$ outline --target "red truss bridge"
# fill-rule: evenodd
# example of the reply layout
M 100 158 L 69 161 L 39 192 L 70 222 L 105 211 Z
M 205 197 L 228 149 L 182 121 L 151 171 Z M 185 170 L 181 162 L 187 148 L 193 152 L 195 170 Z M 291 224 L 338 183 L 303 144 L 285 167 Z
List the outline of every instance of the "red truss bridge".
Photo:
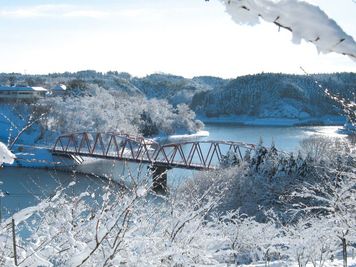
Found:
M 225 162 L 230 159 L 237 161 L 242 160 L 246 152 L 256 149 L 254 145 L 241 142 L 221 141 L 205 141 L 187 142 L 171 143 L 161 145 L 153 140 L 121 133 L 98 133 L 82 132 L 65 134 L 58 137 L 53 147 L 52 152 L 54 155 L 70 157 L 79 164 L 83 162 L 83 157 L 87 157 L 131 162 L 147 164 L 168 169 L 173 168 L 180 168 L 196 170 L 211 170 L 219 168 Z

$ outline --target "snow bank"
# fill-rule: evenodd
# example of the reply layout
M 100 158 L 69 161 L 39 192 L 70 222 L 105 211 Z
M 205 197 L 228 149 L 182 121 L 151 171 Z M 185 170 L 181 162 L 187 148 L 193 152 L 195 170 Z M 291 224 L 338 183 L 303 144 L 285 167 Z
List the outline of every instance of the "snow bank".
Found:
M 174 135 L 172 135 L 168 136 L 167 140 L 170 141 L 187 140 L 197 139 L 203 137 L 207 137 L 209 136 L 209 132 L 207 131 L 201 130 L 193 134 Z
M 0 143 L 0 165 L 4 164 L 3 163 L 11 164 L 15 161 L 13 160 L 17 157 L 9 150 L 8 150 L 7 146 L 1 142 Z
M 165 141 L 174 142 L 184 141 L 195 140 L 203 137 L 207 137 L 209 136 L 209 132 L 204 130 L 201 130 L 193 134 L 182 134 L 178 135 L 160 136 L 156 138 L 155 137 L 155 141 L 161 142 Z
M 17 225 L 18 224 L 25 221 L 30 217 L 37 212 L 45 210 L 50 204 L 50 202 L 46 201 L 42 201 L 44 202 L 41 202 L 35 206 L 28 207 L 23 209 L 12 215 L 12 217 L 7 219 L 5 222 L 5 225 L 10 224 L 12 218 L 13 219 L 16 221 Z
M 62 161 L 57 158 L 53 157 L 51 152 L 50 147 L 45 147 L 30 145 L 24 145 L 14 145 L 13 150 L 16 155 L 16 162 L 12 165 L 15 167 L 20 167 L 43 168 L 50 168 L 64 166 L 73 166 L 73 161 L 68 159 L 66 161 L 64 157 Z
M 354 60 L 356 60 L 356 44 L 354 40 L 351 36 L 346 34 L 336 22 L 328 17 L 327 14 L 318 7 L 302 1 L 294 0 L 281 0 L 277 1 L 267 0 L 220 0 L 225 4 L 227 13 L 231 15 L 232 19 L 236 22 L 240 24 L 257 25 L 260 21 L 260 17 L 264 20 L 275 24 L 279 27 L 286 29 L 292 32 L 293 36 L 292 41 L 298 45 L 302 40 L 313 43 L 317 47 L 318 52 L 325 53 L 335 52 L 340 54 L 347 55 Z

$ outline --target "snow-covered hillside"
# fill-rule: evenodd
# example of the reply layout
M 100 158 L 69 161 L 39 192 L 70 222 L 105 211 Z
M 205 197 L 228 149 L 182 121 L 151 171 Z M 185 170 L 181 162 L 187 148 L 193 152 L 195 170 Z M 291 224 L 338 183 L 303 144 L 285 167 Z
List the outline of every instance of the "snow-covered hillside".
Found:
M 209 117 L 216 117 L 225 115 L 246 115 L 261 118 L 281 118 L 307 120 L 309 118 L 315 121 L 315 118 L 321 117 L 327 115 L 338 115 L 342 114 L 341 108 L 332 100 L 325 95 L 315 82 L 317 80 L 331 91 L 344 97 L 352 100 L 353 95 L 356 91 L 356 74 L 350 73 L 344 73 L 340 74 L 320 75 L 307 76 L 301 75 L 271 74 L 262 74 L 239 77 L 229 82 L 227 85 L 216 90 L 196 94 L 193 98 L 191 106 L 193 110 Z
M 193 80 L 184 78 L 184 77 L 166 74 L 153 74 L 147 76 L 143 78 L 133 78 L 132 82 L 136 87 L 140 88 L 145 95 L 150 98 L 163 98 L 168 100 L 174 104 L 185 103 L 189 104 L 194 94 L 198 92 L 206 91 L 212 89 L 208 84 Z
M 9 84 L 10 81 L 18 84 L 43 86 L 48 88 L 56 84 L 64 84 L 68 87 L 66 94 L 75 96 L 87 94 L 90 86 L 95 86 L 119 92 L 131 96 L 143 96 L 149 99 L 155 98 L 167 100 L 171 104 L 175 106 L 182 103 L 190 105 L 193 110 L 203 117 L 238 116 L 247 116 L 266 119 L 296 119 L 302 122 L 309 121 L 315 124 L 322 124 L 324 120 L 317 120 L 323 116 L 340 116 L 343 112 L 336 102 L 327 97 L 324 92 L 314 81 L 317 81 L 331 92 L 349 100 L 354 101 L 356 90 L 356 73 L 345 73 L 306 75 L 294 75 L 265 73 L 238 77 L 234 79 L 225 79 L 208 76 L 195 77 L 191 79 L 169 74 L 153 74 L 142 78 L 134 77 L 127 73 L 119 73 L 114 71 L 102 73 L 89 70 L 72 73 L 61 73 L 42 75 L 0 74 L 0 84 Z M 334 120 L 340 124 L 344 122 L 341 118 Z

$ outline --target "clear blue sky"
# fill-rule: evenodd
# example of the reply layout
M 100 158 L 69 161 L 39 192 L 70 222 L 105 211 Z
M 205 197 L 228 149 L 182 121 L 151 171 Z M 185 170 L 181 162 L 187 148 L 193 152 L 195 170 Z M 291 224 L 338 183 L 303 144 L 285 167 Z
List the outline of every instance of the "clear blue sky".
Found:
M 264 23 L 254 27 L 237 25 L 230 18 L 219 1 L 189 0 L 76 0 L 72 1 L 0 0 L 0 72 L 41 73 L 73 71 L 88 69 L 103 71 L 113 70 L 124 71 L 140 76 L 156 72 L 172 73 L 189 77 L 200 75 L 210 75 L 226 77 L 234 77 L 245 74 L 263 72 L 275 72 L 302 73 L 298 66 L 302 66 L 309 72 L 325 72 L 348 71 L 356 72 L 356 62 L 344 56 L 335 54 L 319 55 L 313 45 L 304 42 L 300 45 L 291 44 L 291 34 L 272 25 Z M 318 5 L 346 31 L 356 39 L 356 3 L 351 0 L 307 0 Z

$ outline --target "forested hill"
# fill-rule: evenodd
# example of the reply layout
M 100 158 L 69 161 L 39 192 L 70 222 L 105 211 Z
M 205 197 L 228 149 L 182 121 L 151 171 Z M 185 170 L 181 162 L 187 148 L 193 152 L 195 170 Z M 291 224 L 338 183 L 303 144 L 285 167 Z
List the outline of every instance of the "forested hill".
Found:
M 315 74 L 310 76 L 302 75 L 274 74 L 266 73 L 238 77 L 234 79 L 228 79 L 206 76 L 189 79 L 179 76 L 167 74 L 153 74 L 142 78 L 134 77 L 127 73 L 119 73 L 115 71 L 104 73 L 89 70 L 72 73 L 57 73 L 46 75 L 23 75 L 14 73 L 8 74 L 0 74 L 0 85 L 7 85 L 11 84 L 50 87 L 61 82 L 68 86 L 67 94 L 71 94 L 85 91 L 88 86 L 93 84 L 106 89 L 116 90 L 131 95 L 144 95 L 148 98 L 166 99 L 173 104 L 185 103 L 190 105 L 192 109 L 199 114 L 214 117 L 224 115 L 245 115 L 266 118 L 297 118 L 301 119 L 326 115 L 335 115 L 340 114 L 340 108 L 331 100 L 324 96 L 323 92 L 314 81 L 316 80 L 321 83 L 323 87 L 348 99 L 354 100 L 356 92 L 356 73 Z
M 326 115 L 335 115 L 340 114 L 340 107 L 333 101 L 326 97 L 323 91 L 327 88 L 332 92 L 340 95 L 347 99 L 354 100 L 356 93 L 356 73 L 321 74 L 308 76 L 304 75 L 295 75 L 262 73 L 264 74 L 243 76 L 229 81 L 226 85 L 214 90 L 195 94 L 191 103 L 193 110 L 208 116 L 231 115 L 247 115 L 259 117 L 298 118 L 316 117 Z M 315 81 L 318 81 L 323 88 L 322 90 Z

